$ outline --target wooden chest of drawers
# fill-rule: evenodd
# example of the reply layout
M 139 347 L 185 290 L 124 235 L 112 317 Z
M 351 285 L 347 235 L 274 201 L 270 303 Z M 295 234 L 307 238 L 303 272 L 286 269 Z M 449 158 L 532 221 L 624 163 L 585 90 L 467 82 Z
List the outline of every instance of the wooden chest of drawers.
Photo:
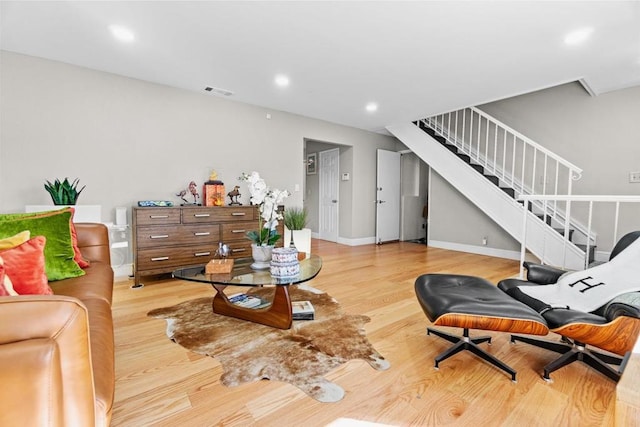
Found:
M 205 264 L 213 258 L 220 242 L 227 244 L 231 250 L 230 256 L 234 258 L 251 256 L 251 241 L 246 238 L 246 232 L 258 229 L 258 212 L 254 206 L 235 206 L 213 207 L 186 206 L 165 208 L 147 207 L 133 207 L 133 230 L 134 274 L 135 285 L 139 285 L 141 276 L 168 273 L 180 267 Z M 281 235 L 283 227 L 281 223 L 278 228 Z M 282 238 L 278 243 L 282 246 Z
M 255 206 L 181 206 L 168 208 L 133 208 L 133 271 L 135 286 L 140 285 L 140 277 L 155 274 L 170 273 L 180 267 L 205 264 L 214 257 L 220 241 L 227 244 L 231 250 L 230 257 L 235 258 L 251 257 L 251 241 L 246 236 L 247 231 L 258 229 L 258 211 Z M 284 226 L 281 220 L 277 232 L 284 236 Z M 282 238 L 276 246 L 283 246 Z

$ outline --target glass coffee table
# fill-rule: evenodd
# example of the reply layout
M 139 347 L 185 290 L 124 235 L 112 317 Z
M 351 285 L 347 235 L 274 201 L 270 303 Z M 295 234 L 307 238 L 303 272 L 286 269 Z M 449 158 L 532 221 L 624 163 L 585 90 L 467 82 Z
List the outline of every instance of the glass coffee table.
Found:
M 290 278 L 279 278 L 271 276 L 269 270 L 254 270 L 250 268 L 253 258 L 242 258 L 234 260 L 234 267 L 230 273 L 205 274 L 205 265 L 187 267 L 178 269 L 173 272 L 173 277 L 183 280 L 210 284 L 217 291 L 213 299 L 212 308 L 214 313 L 233 317 L 282 329 L 289 329 L 292 324 L 292 309 L 288 286 L 305 282 L 314 278 L 319 272 L 322 266 L 322 261 L 320 257 L 313 254 L 300 262 L 300 274 Z M 271 286 L 275 287 L 275 293 L 271 304 L 267 307 L 254 309 L 241 307 L 230 302 L 223 291 L 228 286 L 267 287 Z

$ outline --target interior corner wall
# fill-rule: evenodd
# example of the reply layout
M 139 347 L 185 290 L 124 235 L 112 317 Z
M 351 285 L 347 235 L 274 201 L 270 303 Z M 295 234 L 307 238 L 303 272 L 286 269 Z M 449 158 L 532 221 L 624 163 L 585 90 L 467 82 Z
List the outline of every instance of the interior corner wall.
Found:
M 426 218 L 423 217 L 424 209 L 428 201 L 428 166 L 413 152 L 401 154 L 401 222 L 400 241 L 414 240 L 425 238 L 426 234 Z
M 629 172 L 640 170 L 640 86 L 611 92 L 592 97 L 577 83 L 570 83 L 543 90 L 479 106 L 480 109 L 583 169 L 582 179 L 573 182 L 573 194 L 640 195 L 640 184 L 629 184 Z M 435 194 L 430 194 L 430 204 L 432 209 L 448 212 L 448 216 L 433 214 L 430 220 L 430 237 L 438 240 L 455 241 L 476 246 L 481 240 L 486 231 L 467 226 L 464 235 L 450 224 L 454 222 L 471 223 L 481 220 L 483 213 L 472 205 L 466 206 L 462 200 L 463 196 L 455 191 L 445 191 L 444 186 L 432 182 L 432 189 L 440 190 Z M 631 212 L 621 224 L 622 233 L 640 228 L 637 219 L 640 215 Z M 610 218 L 601 223 L 594 218 L 594 230 L 610 230 Z M 613 245 L 604 231 L 598 247 L 605 250 Z M 497 240 L 489 235 L 489 247 Z M 627 208 L 638 212 L 639 205 Z M 500 228 L 495 233 L 506 235 Z M 503 235 L 498 240 L 506 239 Z M 464 211 L 458 210 L 464 206 Z
M 520 252 L 520 244 L 507 233 L 498 225 L 438 174 L 432 170 L 430 182 L 429 201 L 429 240 L 432 245 L 434 241 L 453 245 L 448 247 L 456 247 L 465 248 L 470 252 L 484 253 L 488 254 L 493 253 L 489 249 L 509 252 L 514 254 Z M 486 236 L 487 244 L 485 249 L 482 241 Z
M 23 212 L 25 205 L 44 205 L 52 203 L 43 186 L 45 180 L 76 176 L 86 188 L 79 198 L 79 204 L 98 204 L 102 206 L 102 221 L 114 221 L 116 206 L 133 206 L 139 200 L 169 200 L 179 204 L 178 194 L 192 179 L 201 186 L 214 168 L 229 191 L 237 184 L 246 191 L 237 178 L 243 172 L 258 171 L 270 186 L 291 191 L 292 195 L 284 204 L 294 206 L 303 205 L 303 191 L 293 192 L 296 185 L 304 189 L 304 140 L 329 141 L 353 147 L 352 200 L 352 215 L 344 221 L 353 239 L 375 236 L 375 206 L 369 202 L 375 198 L 375 153 L 378 148 L 392 149 L 398 140 L 388 136 L 261 107 L 235 102 L 209 94 L 193 92 L 7 51 L 0 51 L 0 142 L 2 149 L 0 160 L 0 212 Z M 241 202 L 248 203 L 248 194 L 242 194 Z

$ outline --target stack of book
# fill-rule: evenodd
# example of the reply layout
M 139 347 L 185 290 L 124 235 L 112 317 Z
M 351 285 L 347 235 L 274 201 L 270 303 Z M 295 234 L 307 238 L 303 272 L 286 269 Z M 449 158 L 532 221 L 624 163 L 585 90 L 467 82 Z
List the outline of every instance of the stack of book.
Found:
M 258 297 L 241 293 L 229 295 L 228 300 L 235 305 L 245 308 L 261 308 L 269 305 L 269 301 L 265 301 Z
M 293 320 L 314 320 L 315 315 L 315 311 L 313 306 L 310 301 L 292 301 L 292 316 Z

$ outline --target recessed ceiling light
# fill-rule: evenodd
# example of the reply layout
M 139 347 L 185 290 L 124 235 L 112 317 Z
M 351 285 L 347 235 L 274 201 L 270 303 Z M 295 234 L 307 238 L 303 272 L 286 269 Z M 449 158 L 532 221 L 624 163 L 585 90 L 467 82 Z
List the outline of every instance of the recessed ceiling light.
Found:
M 587 40 L 593 31 L 593 28 L 587 27 L 588 28 L 583 28 L 572 32 L 566 35 L 564 39 L 565 44 L 570 45 L 574 45 L 579 44 Z
M 378 107 L 377 103 L 371 102 L 365 106 L 366 111 L 370 112 L 374 112 L 377 111 Z
M 277 75 L 275 78 L 275 84 L 281 87 L 285 87 L 289 85 L 289 79 L 287 76 L 283 75 Z
M 109 25 L 109 29 L 114 37 L 120 41 L 129 43 L 135 41 L 135 36 L 133 32 L 127 28 L 119 25 Z

